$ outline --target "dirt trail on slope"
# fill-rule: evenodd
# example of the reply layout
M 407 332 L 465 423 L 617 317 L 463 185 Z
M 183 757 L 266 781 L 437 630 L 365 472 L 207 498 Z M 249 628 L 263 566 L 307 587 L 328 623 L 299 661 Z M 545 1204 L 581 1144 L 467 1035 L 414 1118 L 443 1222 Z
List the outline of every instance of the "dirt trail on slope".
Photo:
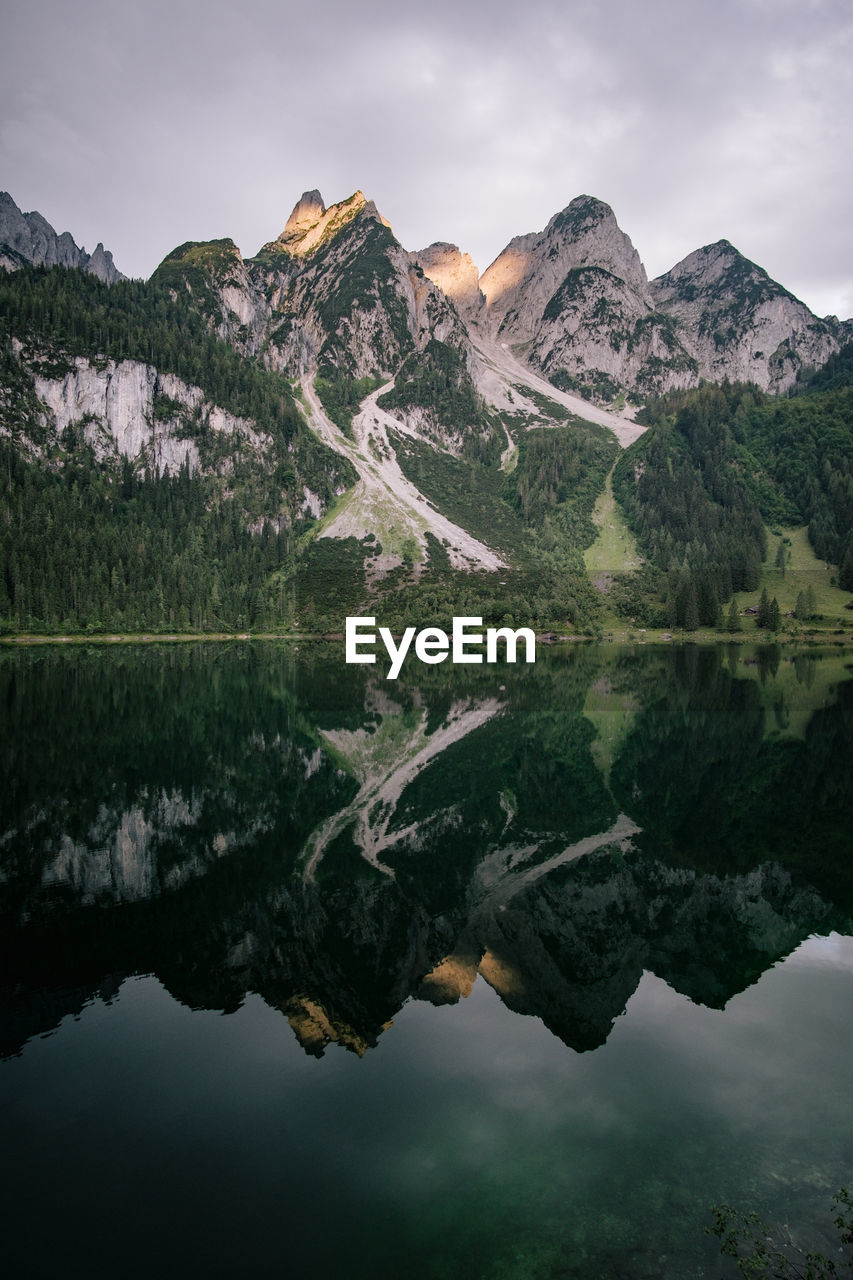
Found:
M 609 830 L 585 838 L 525 870 L 524 865 L 539 851 L 538 843 L 522 846 L 504 846 L 483 859 L 477 870 L 477 886 L 481 895 L 477 902 L 477 912 L 498 910 L 516 894 L 555 869 L 608 845 L 619 844 L 623 847 L 642 830 L 625 814 L 619 813 L 616 821 Z
M 335 753 L 344 759 L 360 784 L 358 793 L 346 807 L 326 821 L 309 839 L 302 854 L 305 879 L 312 880 L 329 844 L 352 822 L 353 838 L 368 863 L 392 878 L 395 872 L 379 859 L 385 851 L 416 833 L 417 823 L 395 831 L 388 831 L 404 790 L 435 757 L 486 723 L 502 710 L 504 704 L 494 697 L 482 700 L 461 700 L 453 703 L 443 724 L 431 733 L 427 733 L 428 713 L 424 708 L 413 723 L 400 714 L 401 709 L 388 700 L 388 712 L 377 729 L 323 731 L 322 736 Z
M 371 564 L 378 575 L 403 562 L 404 556 L 423 561 L 427 555 L 426 531 L 443 543 L 454 568 L 496 570 L 506 568 L 505 562 L 489 547 L 442 515 L 402 472 L 388 438 L 389 427 L 403 434 L 412 434 L 405 425 L 379 408 L 376 400 L 394 385 L 392 381 L 367 396 L 353 422 L 354 441 L 345 436 L 326 414 L 308 375 L 300 380 L 310 425 L 331 448 L 351 461 L 359 476 L 358 484 L 318 535 L 322 538 L 362 538 L 375 534 L 384 550 Z
M 517 386 L 526 387 L 561 405 L 578 417 L 606 427 L 612 431 L 623 448 L 632 443 L 644 433 L 646 428 L 624 417 L 593 405 L 578 396 L 560 390 L 524 365 L 513 355 L 508 346 L 492 340 L 477 332 L 471 332 L 472 340 L 484 370 L 478 382 L 478 390 L 495 408 L 517 413 L 522 407 L 535 416 L 540 413 L 535 404 L 519 405 Z M 511 389 L 515 392 L 512 400 L 506 393 Z

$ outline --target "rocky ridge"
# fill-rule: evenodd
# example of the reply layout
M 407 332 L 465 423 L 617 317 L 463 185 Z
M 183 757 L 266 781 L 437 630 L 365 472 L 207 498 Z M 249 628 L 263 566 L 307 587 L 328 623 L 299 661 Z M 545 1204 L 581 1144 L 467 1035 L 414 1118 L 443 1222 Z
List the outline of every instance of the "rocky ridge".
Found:
M 626 389 L 649 395 L 676 386 L 690 386 L 697 380 L 697 364 L 668 317 L 657 311 L 639 255 L 606 203 L 581 195 L 551 220 L 543 232 L 515 238 L 481 277 L 480 285 L 486 298 L 485 322 L 490 332 L 557 385 L 608 401 Z
M 99 242 L 91 255 L 77 245 L 68 231 L 58 234 L 39 212 L 23 213 L 7 192 L 0 192 L 0 268 L 15 270 L 26 263 L 50 266 L 56 265 L 86 270 L 110 285 L 125 278 L 115 266 L 111 253 Z
M 608 205 L 588 195 L 577 196 L 540 231 L 515 237 L 480 277 L 469 255 L 445 241 L 408 253 L 395 238 L 390 223 L 361 191 L 328 207 L 316 188 L 299 197 L 279 236 L 247 259 L 231 240 L 183 244 L 166 258 L 154 275 L 185 284 L 226 341 L 291 378 L 317 373 L 354 379 L 393 377 L 406 357 L 436 339 L 461 353 L 473 385 L 492 402 L 480 346 L 486 340 L 558 388 L 602 405 L 697 385 L 700 380 L 747 380 L 774 394 L 788 392 L 802 371 L 820 366 L 853 336 L 853 320 L 821 319 L 725 240 L 696 250 L 662 276 L 650 281 L 638 254 Z M 0 196 L 0 263 L 11 270 L 25 262 L 82 267 L 110 283 L 122 278 L 102 244 L 90 256 L 66 232 L 59 236 L 39 213 L 22 213 L 7 192 Z
M 188 243 L 170 254 L 154 275 L 186 284 L 215 321 L 220 336 L 250 355 L 259 356 L 267 366 L 295 378 L 309 371 L 355 378 L 370 376 L 391 377 L 407 354 L 424 348 L 431 337 L 470 353 L 467 332 L 453 304 L 411 260 L 372 201 L 359 192 L 327 209 L 318 191 L 308 191 L 298 201 L 280 236 L 265 245 L 254 258 L 245 259 L 230 239 L 207 245 Z
M 785 394 L 803 370 L 822 365 L 853 334 L 853 321 L 822 320 L 725 241 L 696 251 L 656 280 L 650 281 L 638 253 L 608 205 L 587 195 L 577 197 L 539 232 L 515 237 L 480 277 L 472 260 L 455 245 L 440 241 L 408 254 L 397 241 L 389 223 L 361 192 L 327 208 L 318 190 L 310 190 L 298 200 L 281 234 L 246 261 L 229 241 L 227 271 L 211 282 L 219 299 L 219 334 L 292 377 L 323 371 L 326 376 L 390 378 L 410 353 L 423 351 L 430 339 L 446 343 L 462 355 L 473 385 L 493 406 L 503 405 L 512 379 L 508 358 L 562 391 L 582 397 L 574 412 L 593 401 L 603 406 L 697 385 L 700 380 L 750 380 L 764 390 Z M 495 395 L 495 350 L 508 353 Z M 166 260 L 178 266 L 180 250 Z M 408 424 L 418 431 L 417 414 Z
M 657 280 L 649 281 L 638 255 L 606 203 L 581 195 L 550 221 L 543 232 L 514 238 L 479 280 L 486 299 L 485 323 L 488 330 L 555 383 L 604 401 L 625 392 L 639 399 L 671 389 L 698 385 L 699 380 L 747 380 L 770 392 L 787 392 L 803 368 L 821 366 L 853 334 L 853 322 L 819 318 L 725 240 L 698 250 Z
M 782 392 L 790 388 L 803 366 L 820 367 L 835 353 L 851 325 L 841 325 L 833 316 L 821 321 L 807 307 L 727 242 L 723 240 L 695 251 L 669 271 L 651 282 L 650 292 L 659 309 L 675 320 L 697 362 L 699 375 L 709 381 L 751 381 L 767 391 Z
M 853 332 L 853 321 L 821 320 L 725 241 L 697 251 L 657 280 L 649 281 L 639 255 L 607 204 L 588 196 L 577 197 L 540 232 L 516 237 L 481 276 L 467 253 L 444 241 L 409 254 L 395 237 L 389 222 L 361 191 L 328 207 L 314 188 L 298 199 L 280 234 L 247 259 L 231 239 L 184 243 L 167 256 L 152 277 L 242 356 L 301 384 L 301 407 L 307 426 L 345 460 L 359 480 L 350 500 L 317 536 L 375 537 L 384 549 L 372 571 L 385 573 L 410 559 L 425 563 L 429 533 L 448 548 L 452 563 L 493 569 L 506 563 L 501 554 L 447 520 L 401 470 L 395 451 L 407 439 L 459 459 L 473 456 L 512 470 L 522 435 L 532 426 L 559 426 L 573 414 L 609 428 L 624 447 L 641 433 L 626 402 L 708 380 L 749 380 L 766 390 L 785 393 L 805 369 L 825 363 Z M 262 466 L 267 446 L 256 423 L 231 421 L 202 391 L 136 361 L 105 361 L 87 350 L 59 377 L 32 367 L 34 391 L 55 437 L 76 423 L 98 454 L 126 457 L 157 471 L 205 467 L 190 421 L 212 429 L 220 476 L 229 471 L 227 439 Z M 0 230 L 10 242 L 7 256 L 80 265 L 79 251 L 68 234 L 58 238 L 38 214 L 22 214 L 7 195 L 0 206 Z M 297 488 L 302 513 L 321 518 L 340 487 L 338 476 L 320 499 L 317 484 Z M 98 274 L 109 255 L 95 253 L 87 268 Z

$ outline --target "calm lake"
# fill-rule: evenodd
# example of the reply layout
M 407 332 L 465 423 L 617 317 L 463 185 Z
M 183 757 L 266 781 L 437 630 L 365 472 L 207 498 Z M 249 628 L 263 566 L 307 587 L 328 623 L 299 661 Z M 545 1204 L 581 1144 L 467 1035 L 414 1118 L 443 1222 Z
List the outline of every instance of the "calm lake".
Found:
M 0 821 L 0 1112 L 3 1136 L 1 1261 L 6 1276 L 328 1277 L 334 1280 L 537 1280 L 590 1277 L 675 1280 L 735 1274 L 705 1230 L 722 1201 L 757 1212 L 809 1248 L 833 1247 L 832 1193 L 853 1181 L 853 652 L 841 649 L 553 646 L 528 665 L 457 669 L 408 663 L 395 683 L 368 667 L 346 667 L 341 644 L 236 643 L 80 649 L 54 646 L 0 654 L 2 789 Z

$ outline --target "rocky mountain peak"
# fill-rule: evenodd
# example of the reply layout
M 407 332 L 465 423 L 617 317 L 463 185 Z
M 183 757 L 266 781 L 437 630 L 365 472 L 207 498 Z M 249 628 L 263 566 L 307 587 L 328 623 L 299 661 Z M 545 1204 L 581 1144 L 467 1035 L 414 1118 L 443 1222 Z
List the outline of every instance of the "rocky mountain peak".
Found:
M 282 233 L 276 241 L 266 246 L 267 250 L 279 251 L 283 250 L 291 255 L 300 257 L 308 254 L 334 235 L 363 211 L 373 215 L 385 224 L 389 225 L 378 213 L 373 202 L 368 202 L 362 191 L 358 190 L 347 199 L 325 208 L 319 192 L 315 190 L 304 193 L 294 208 Z
M 607 204 L 593 197 L 582 195 L 573 199 L 567 207 L 553 217 L 542 232 L 516 237 L 481 277 L 480 286 L 486 298 L 490 317 L 496 329 L 509 332 L 515 341 L 527 341 L 532 337 L 548 304 L 577 272 L 585 269 L 615 277 L 645 302 L 648 289 L 647 277 L 640 259 L 629 238 L 619 227 L 612 210 Z
M 116 268 L 110 252 L 100 242 L 92 255 L 77 245 L 68 231 L 58 234 L 47 220 L 37 211 L 23 213 L 8 192 L 0 192 L 0 264 L 9 270 L 25 264 L 79 268 L 87 271 L 109 284 L 125 278 Z
M 648 282 L 644 267 L 629 237 L 622 231 L 610 206 L 594 197 L 583 195 L 572 200 L 566 208 L 552 218 L 543 233 L 543 239 L 564 249 L 571 259 L 569 269 L 588 266 L 597 267 L 609 271 L 642 295 L 647 290 Z
M 297 232 L 303 234 L 307 229 L 316 224 L 326 211 L 325 205 L 319 191 L 315 189 L 303 193 L 290 215 L 285 226 L 283 236 L 291 235 Z
M 595 197 L 584 194 L 574 198 L 565 209 L 555 215 L 548 224 L 545 232 L 564 226 L 570 226 L 575 233 L 592 230 L 607 218 L 616 220 L 613 211 L 609 205 Z
M 651 287 L 655 296 L 661 299 L 693 292 L 696 288 L 724 287 L 735 292 L 742 291 L 750 281 L 750 294 L 764 294 L 763 300 L 775 296 L 792 296 L 762 269 L 743 255 L 726 238 L 694 250 L 668 272 L 653 281 Z
M 485 300 L 480 290 L 478 271 L 469 254 L 461 252 L 458 246 L 445 242 L 435 242 L 426 248 L 411 254 L 410 259 L 422 269 L 426 277 L 456 303 L 461 310 L 477 310 L 483 305 Z
M 668 272 L 652 281 L 650 287 L 657 308 L 674 318 L 689 340 L 701 376 L 716 382 L 723 378 L 754 382 L 763 389 L 782 393 L 793 385 L 802 366 L 821 366 L 838 347 L 840 327 L 817 319 L 802 302 L 736 249 L 728 240 L 723 239 L 692 252 Z

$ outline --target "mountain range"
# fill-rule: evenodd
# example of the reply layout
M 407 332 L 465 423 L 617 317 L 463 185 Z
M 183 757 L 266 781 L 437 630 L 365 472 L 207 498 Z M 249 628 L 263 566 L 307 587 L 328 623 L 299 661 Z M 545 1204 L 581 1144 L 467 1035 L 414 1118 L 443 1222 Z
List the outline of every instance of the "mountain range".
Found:
M 69 267 L 86 270 L 109 284 L 125 278 L 115 267 L 111 253 L 99 242 L 91 255 L 77 245 L 68 231 L 58 234 L 39 212 L 22 213 L 8 192 L 0 192 L 0 266 L 7 270 L 14 270 L 25 264 Z
M 243 529 L 257 536 L 266 528 L 304 553 L 300 582 L 321 540 L 356 541 L 366 594 L 400 569 L 418 577 L 423 566 L 504 573 L 535 562 L 537 579 L 580 569 L 579 553 L 592 539 L 591 513 L 619 450 L 637 442 L 647 426 L 639 407 L 711 384 L 749 384 L 752 405 L 801 391 L 853 339 L 853 321 L 818 317 L 725 240 L 698 250 L 652 281 L 609 206 L 587 195 L 576 198 L 541 231 L 516 237 L 481 276 L 468 255 L 444 241 L 411 253 L 398 242 L 388 221 L 361 192 L 328 207 L 315 189 L 302 194 L 279 235 L 248 259 L 231 240 L 183 243 L 167 256 L 147 283 L 124 281 L 101 244 L 91 256 L 35 213 L 22 214 L 8 194 L 0 197 L 0 260 L 7 270 L 3 309 L 8 342 L 3 372 L 5 433 L 28 466 L 68 458 L 71 441 L 90 450 L 95 465 L 175 478 L 182 467 L 207 485 L 204 506 L 235 502 Z M 846 487 L 840 515 L 833 510 L 827 557 L 841 564 L 849 535 Z M 52 265 L 83 268 L 90 285 L 37 274 Z M 570 593 L 578 617 L 589 612 L 580 587 Z M 781 485 L 762 454 L 760 482 Z M 787 514 L 814 524 L 812 507 Z M 714 592 L 725 600 L 725 573 Z M 547 511 L 530 496 L 545 492 Z M 556 612 L 573 618 L 566 599 Z M 271 562 L 261 575 L 271 590 Z

